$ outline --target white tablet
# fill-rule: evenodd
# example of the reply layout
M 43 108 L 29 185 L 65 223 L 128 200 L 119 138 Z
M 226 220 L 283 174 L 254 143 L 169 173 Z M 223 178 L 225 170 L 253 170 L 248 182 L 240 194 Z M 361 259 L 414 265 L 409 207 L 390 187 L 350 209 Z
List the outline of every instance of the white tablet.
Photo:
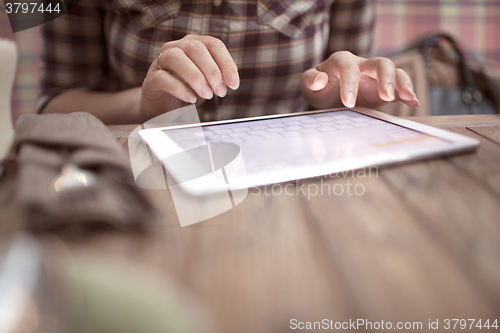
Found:
M 479 141 L 474 139 L 357 106 L 353 109 L 338 109 L 276 115 L 140 130 L 139 134 L 165 168 L 169 185 L 179 185 L 191 193 L 199 194 L 227 190 L 218 180 L 211 181 L 210 174 L 218 173 L 219 177 L 234 190 L 331 174 L 345 171 L 404 162 L 475 150 L 479 145 Z

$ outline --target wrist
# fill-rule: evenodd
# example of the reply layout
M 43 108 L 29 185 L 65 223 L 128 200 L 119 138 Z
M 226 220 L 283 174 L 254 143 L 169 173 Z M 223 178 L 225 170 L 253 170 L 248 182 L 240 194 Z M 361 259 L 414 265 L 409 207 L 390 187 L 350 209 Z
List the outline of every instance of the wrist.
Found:
M 128 95 L 126 99 L 129 101 L 128 107 L 129 105 L 127 112 L 129 120 L 128 123 L 141 124 L 148 120 L 146 116 L 143 111 L 142 102 L 142 87 L 135 87 L 122 92 Z M 122 98 L 122 96 L 117 96 L 118 98 Z

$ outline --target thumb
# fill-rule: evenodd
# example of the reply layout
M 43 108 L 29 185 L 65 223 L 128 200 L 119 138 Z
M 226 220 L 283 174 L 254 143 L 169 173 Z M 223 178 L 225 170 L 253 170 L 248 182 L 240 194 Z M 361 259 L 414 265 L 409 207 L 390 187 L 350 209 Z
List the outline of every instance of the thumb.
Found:
M 311 68 L 303 73 L 301 76 L 300 83 L 301 86 L 304 91 L 317 91 L 321 90 L 327 86 L 328 82 L 328 77 L 327 73 L 319 71 L 315 68 Z

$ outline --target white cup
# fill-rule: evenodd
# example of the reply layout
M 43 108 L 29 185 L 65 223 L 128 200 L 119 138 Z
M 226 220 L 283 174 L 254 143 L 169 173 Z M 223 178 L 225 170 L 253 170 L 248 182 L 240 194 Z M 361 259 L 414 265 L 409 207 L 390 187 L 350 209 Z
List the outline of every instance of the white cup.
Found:
M 0 39 L 0 160 L 4 159 L 10 148 L 14 134 L 12 119 L 12 112 L 11 105 L 12 91 L 17 62 L 17 49 L 15 43 L 8 40 Z

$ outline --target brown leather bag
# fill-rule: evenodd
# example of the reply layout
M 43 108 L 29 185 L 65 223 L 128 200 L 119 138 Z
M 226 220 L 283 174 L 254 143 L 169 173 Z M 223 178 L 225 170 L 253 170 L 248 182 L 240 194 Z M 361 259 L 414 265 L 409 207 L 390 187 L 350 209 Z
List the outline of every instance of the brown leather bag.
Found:
M 482 64 L 472 59 L 466 59 L 460 47 L 451 36 L 441 33 L 432 33 L 424 38 L 420 39 L 404 50 L 391 57 L 396 66 L 405 70 L 413 81 L 415 92 L 420 100 L 420 106 L 415 108 L 409 107 L 402 103 L 389 103 L 378 110 L 397 116 L 422 116 L 437 115 L 499 113 L 500 109 L 500 69 Z

